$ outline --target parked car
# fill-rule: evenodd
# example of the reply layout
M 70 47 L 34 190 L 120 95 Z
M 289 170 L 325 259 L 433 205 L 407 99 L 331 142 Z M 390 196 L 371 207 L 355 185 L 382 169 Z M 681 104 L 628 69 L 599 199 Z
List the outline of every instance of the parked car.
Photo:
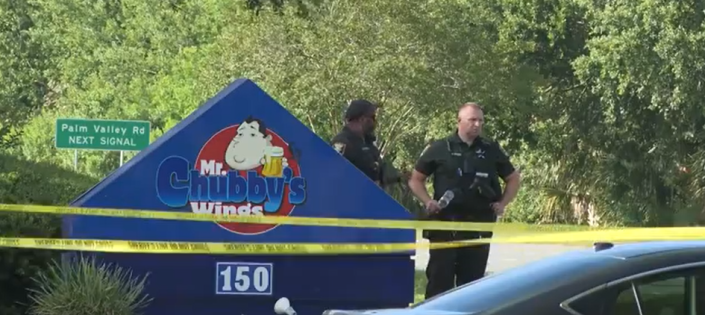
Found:
M 596 243 L 592 249 L 575 251 L 548 258 L 483 278 L 403 309 L 362 310 L 358 311 L 344 310 L 328 310 L 322 315 L 468 315 L 472 314 L 515 315 L 670 315 L 705 315 L 705 241 L 665 241 L 616 245 L 609 243 Z

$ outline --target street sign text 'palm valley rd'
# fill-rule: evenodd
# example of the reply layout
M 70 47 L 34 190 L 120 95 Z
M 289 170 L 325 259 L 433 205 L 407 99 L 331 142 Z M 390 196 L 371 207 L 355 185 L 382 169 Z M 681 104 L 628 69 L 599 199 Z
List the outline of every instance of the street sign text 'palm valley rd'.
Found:
M 56 147 L 60 149 L 94 150 L 109 151 L 138 151 L 143 149 L 149 145 L 150 133 L 150 122 L 144 121 L 110 120 L 61 118 L 56 120 L 56 132 L 55 139 Z

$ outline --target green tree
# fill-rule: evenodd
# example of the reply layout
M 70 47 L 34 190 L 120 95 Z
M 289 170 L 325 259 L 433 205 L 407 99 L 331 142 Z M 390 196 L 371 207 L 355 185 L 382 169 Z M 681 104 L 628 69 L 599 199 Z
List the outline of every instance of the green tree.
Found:
M 0 150 L 16 144 L 19 139 L 19 133 L 18 128 L 32 116 L 44 103 L 44 98 L 50 90 L 50 84 L 43 75 L 43 71 L 49 67 L 42 45 L 31 36 L 30 31 L 35 25 L 32 16 L 41 9 L 30 1 L 16 0 L 16 1 L 0 1 L 0 84 L 0 126 Z

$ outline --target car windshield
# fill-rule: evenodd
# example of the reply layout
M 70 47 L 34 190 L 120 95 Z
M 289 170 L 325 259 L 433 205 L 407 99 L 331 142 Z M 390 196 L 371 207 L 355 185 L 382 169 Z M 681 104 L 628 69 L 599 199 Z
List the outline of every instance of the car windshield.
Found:
M 570 253 L 554 258 L 546 259 L 508 270 L 498 274 L 492 275 L 449 291 L 443 294 L 411 306 L 411 308 L 419 310 L 431 310 L 453 312 L 480 312 L 503 304 L 507 301 L 527 298 L 529 293 L 539 294 L 538 288 L 546 289 L 548 287 L 542 287 L 542 279 L 554 279 L 563 275 L 574 274 L 576 266 L 592 260 L 590 256 L 578 253 Z M 550 286 L 553 281 L 547 280 L 545 286 Z

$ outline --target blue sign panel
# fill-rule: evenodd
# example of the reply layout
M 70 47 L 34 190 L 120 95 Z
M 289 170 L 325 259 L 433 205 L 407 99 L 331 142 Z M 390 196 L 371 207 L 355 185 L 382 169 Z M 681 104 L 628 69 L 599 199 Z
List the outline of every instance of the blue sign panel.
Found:
M 79 216 L 65 216 L 64 235 L 70 238 L 126 239 L 133 240 L 225 242 L 257 242 L 364 243 L 415 242 L 415 233 L 411 230 L 374 229 L 236 223 L 218 221 L 222 214 L 245 216 L 288 216 L 393 219 L 411 219 L 409 213 L 337 152 L 251 81 L 240 79 L 226 88 L 124 165 L 74 201 L 73 206 L 203 213 L 213 215 L 213 222 L 201 222 Z M 316 311 L 337 307 L 395 307 L 408 305 L 413 299 L 413 263 L 408 254 L 295 256 L 253 254 L 248 256 L 125 254 L 100 254 L 103 258 L 139 273 L 150 273 L 148 292 L 155 299 L 145 315 L 217 314 L 268 314 L 277 298 L 285 296 L 293 302 L 306 301 L 296 309 Z

